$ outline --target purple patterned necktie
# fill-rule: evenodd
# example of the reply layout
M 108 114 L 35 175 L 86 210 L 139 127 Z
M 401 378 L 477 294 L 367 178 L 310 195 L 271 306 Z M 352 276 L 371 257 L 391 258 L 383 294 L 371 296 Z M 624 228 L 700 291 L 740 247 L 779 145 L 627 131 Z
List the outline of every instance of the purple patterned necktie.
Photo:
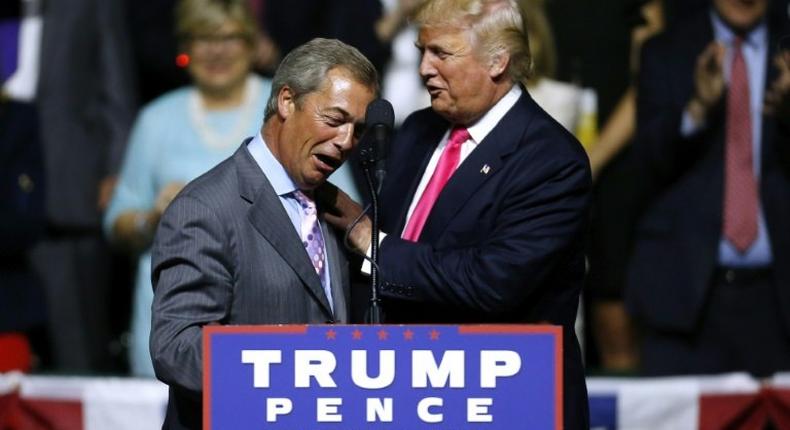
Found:
M 313 266 L 320 279 L 323 288 L 331 306 L 332 298 L 328 286 L 324 284 L 325 261 L 325 246 L 317 216 L 317 211 L 315 202 L 301 190 L 297 190 L 292 193 L 294 197 L 300 205 L 304 215 L 301 225 L 300 232 L 300 236 Z

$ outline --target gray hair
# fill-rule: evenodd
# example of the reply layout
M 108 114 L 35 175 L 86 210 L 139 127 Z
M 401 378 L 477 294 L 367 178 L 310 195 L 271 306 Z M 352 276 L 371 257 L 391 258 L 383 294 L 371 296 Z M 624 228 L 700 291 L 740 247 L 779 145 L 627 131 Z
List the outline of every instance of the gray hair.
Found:
M 273 78 L 271 94 L 267 104 L 264 119 L 266 121 L 278 112 L 278 96 L 281 89 L 286 86 L 294 92 L 296 106 L 301 107 L 302 98 L 307 95 L 320 89 L 324 83 L 327 74 L 330 70 L 340 67 L 349 71 L 355 80 L 373 90 L 376 95 L 379 90 L 378 75 L 375 68 L 366 57 L 353 47 L 335 39 L 316 38 L 292 50 L 281 62 Z

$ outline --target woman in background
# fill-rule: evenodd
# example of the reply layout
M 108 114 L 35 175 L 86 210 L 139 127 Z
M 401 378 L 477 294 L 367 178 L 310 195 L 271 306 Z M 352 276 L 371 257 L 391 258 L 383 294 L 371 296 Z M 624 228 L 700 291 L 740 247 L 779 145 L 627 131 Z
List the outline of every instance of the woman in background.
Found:
M 259 32 L 245 0 L 181 0 L 176 11 L 177 34 L 184 52 L 179 58 L 186 66 L 194 85 L 169 92 L 145 106 L 135 122 L 119 180 L 104 219 L 105 232 L 111 240 L 139 254 L 136 277 L 129 351 L 130 368 L 134 376 L 154 376 L 148 345 L 151 317 L 150 312 L 153 295 L 150 279 L 150 247 L 158 222 L 165 208 L 186 183 L 208 170 L 233 153 L 245 138 L 259 132 L 262 116 L 271 88 L 271 82 L 250 73 Z
M 418 71 L 421 58 L 420 52 L 415 48 L 414 44 L 418 36 L 417 28 L 408 22 L 409 17 L 418 6 L 422 4 L 423 0 L 381 0 L 384 14 L 375 24 L 376 34 L 382 44 L 391 44 L 391 54 L 384 70 L 382 84 L 382 97 L 392 103 L 395 116 L 395 128 L 399 127 L 408 115 L 415 111 L 431 106 L 430 96 L 424 86 Z
M 533 66 L 532 75 L 526 83 L 528 91 L 537 104 L 574 135 L 579 128 L 582 114 L 582 100 L 583 90 L 578 85 L 560 81 L 554 79 L 557 61 L 555 44 L 550 24 L 544 9 L 544 0 L 519 0 L 528 34 L 530 52 L 532 56 Z M 586 144 L 592 142 L 582 142 Z

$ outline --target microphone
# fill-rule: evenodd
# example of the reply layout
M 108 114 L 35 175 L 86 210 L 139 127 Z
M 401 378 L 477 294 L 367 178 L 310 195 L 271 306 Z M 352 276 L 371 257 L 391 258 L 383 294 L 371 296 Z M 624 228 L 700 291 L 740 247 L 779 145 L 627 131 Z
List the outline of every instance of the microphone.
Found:
M 371 274 L 370 305 L 366 314 L 366 321 L 372 324 L 380 324 L 383 319 L 383 312 L 381 308 L 379 295 L 380 285 L 378 270 L 379 230 L 378 211 L 379 213 L 378 195 L 381 189 L 386 172 L 385 163 L 388 142 L 392 131 L 394 120 L 394 113 L 391 103 L 383 99 L 376 99 L 367 106 L 365 120 L 366 130 L 361 142 L 359 154 L 363 171 L 370 195 L 371 221 L 372 225 L 371 234 Z M 377 186 L 374 186 L 373 176 L 377 181 Z M 373 171 L 371 176 L 371 166 Z
M 374 175 L 377 181 L 377 192 L 380 192 L 386 173 L 386 161 L 388 145 L 392 132 L 394 120 L 394 113 L 393 108 L 390 102 L 384 99 L 376 99 L 367 106 L 365 121 L 367 131 L 368 143 L 367 154 L 361 158 L 367 159 L 368 165 L 373 164 L 373 169 Z

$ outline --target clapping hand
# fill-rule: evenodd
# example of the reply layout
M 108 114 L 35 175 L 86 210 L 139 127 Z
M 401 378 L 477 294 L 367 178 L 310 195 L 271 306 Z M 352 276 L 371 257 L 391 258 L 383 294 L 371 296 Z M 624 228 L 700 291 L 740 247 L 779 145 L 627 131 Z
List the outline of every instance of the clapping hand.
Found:
M 688 105 L 689 112 L 698 124 L 703 123 L 711 109 L 721 100 L 725 90 L 725 84 L 723 66 L 725 51 L 725 47 L 720 43 L 712 41 L 698 57 L 695 68 L 694 77 L 695 92 Z
M 774 116 L 786 126 L 790 128 L 790 51 L 782 51 L 776 56 L 773 61 L 779 72 L 777 77 L 771 84 L 764 97 L 764 114 Z

